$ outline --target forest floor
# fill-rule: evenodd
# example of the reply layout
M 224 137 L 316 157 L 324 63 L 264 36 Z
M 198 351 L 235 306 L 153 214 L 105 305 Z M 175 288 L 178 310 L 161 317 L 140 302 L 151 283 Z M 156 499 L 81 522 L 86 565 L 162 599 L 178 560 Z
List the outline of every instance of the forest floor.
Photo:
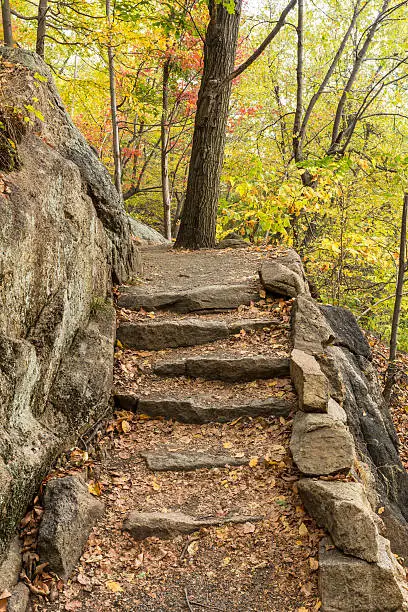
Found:
M 90 490 L 104 501 L 106 508 L 104 516 L 94 529 L 82 558 L 68 584 L 50 582 L 50 596 L 35 599 L 34 611 L 93 611 L 112 610 L 151 612 L 215 611 L 230 612 L 312 612 L 320 608 L 317 592 L 317 549 L 322 533 L 304 510 L 297 493 L 296 482 L 300 476 L 291 459 L 289 450 L 292 416 L 247 417 L 224 423 L 190 424 L 119 410 L 100 434 L 98 444 L 86 450 L 74 449 L 54 476 L 86 470 L 91 482 Z M 258 270 L 262 258 L 277 256 L 275 251 L 259 249 L 176 253 L 163 248 L 149 251 L 140 285 L 153 292 L 161 289 L 177 291 L 207 285 L 247 282 L 260 291 L 260 300 L 232 311 L 198 315 L 206 319 L 262 318 L 281 321 L 278 327 L 235 335 L 206 345 L 156 351 L 127 349 L 120 345 L 116 349 L 115 388 L 144 397 L 163 395 L 184 398 L 199 397 L 201 402 L 216 405 L 273 397 L 285 399 L 295 408 L 296 396 L 289 377 L 237 382 L 158 376 L 152 369 L 156 361 L 195 356 L 233 356 L 264 355 L 286 357 L 290 351 L 289 324 L 291 301 L 267 299 L 259 287 Z M 179 535 L 170 541 L 152 537 L 137 542 L 121 527 L 130 510 L 144 511 L 180 511 L 196 517 L 226 517 L 237 514 L 263 517 L 258 521 L 204 528 L 191 535 Z M 171 451 L 208 451 L 215 455 L 227 453 L 245 463 L 241 465 L 182 471 L 155 472 L 149 469 L 140 452 L 159 449 Z M 118 310 L 118 321 L 149 321 L 190 317 L 167 312 L 138 311 Z

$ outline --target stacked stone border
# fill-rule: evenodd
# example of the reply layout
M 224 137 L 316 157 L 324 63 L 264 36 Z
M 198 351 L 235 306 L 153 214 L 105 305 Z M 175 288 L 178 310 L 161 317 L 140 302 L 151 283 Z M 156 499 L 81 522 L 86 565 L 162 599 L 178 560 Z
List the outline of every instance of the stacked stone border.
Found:
M 265 261 L 260 273 L 261 280 L 268 291 L 295 298 L 292 319 L 293 348 L 290 366 L 291 377 L 298 394 L 300 410 L 295 414 L 290 447 L 294 461 L 303 475 L 298 484 L 299 494 L 308 512 L 329 535 L 321 542 L 319 554 L 319 587 L 323 612 L 379 612 L 408 610 L 408 593 L 405 571 L 392 552 L 389 540 L 383 537 L 384 525 L 378 510 L 379 502 L 376 479 L 372 474 L 372 467 L 364 463 L 360 443 L 356 444 L 355 433 L 348 425 L 349 417 L 342 404 L 347 396 L 340 352 L 345 348 L 345 353 L 360 358 L 359 367 L 370 355 L 370 350 L 353 316 L 349 311 L 337 308 L 346 325 L 330 325 L 336 317 L 328 306 L 321 306 L 311 298 L 299 256 L 292 250 L 276 261 Z M 366 375 L 356 368 L 355 377 Z

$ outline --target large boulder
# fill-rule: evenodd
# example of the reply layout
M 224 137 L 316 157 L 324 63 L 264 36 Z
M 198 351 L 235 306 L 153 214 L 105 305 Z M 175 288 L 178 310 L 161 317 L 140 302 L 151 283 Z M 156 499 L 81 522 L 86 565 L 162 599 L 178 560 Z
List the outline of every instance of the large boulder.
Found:
M 99 332 L 92 330 L 91 314 L 108 305 L 112 282 L 125 282 L 137 273 L 138 260 L 125 212 L 107 171 L 71 121 L 59 97 L 48 67 L 37 55 L 17 49 L 0 48 L 0 382 L 0 525 L 0 560 L 5 550 L 7 542 L 54 459 L 78 432 L 100 416 L 107 409 L 107 394 L 96 389 L 88 394 L 87 380 L 91 380 L 94 373 L 91 344 L 105 343 L 110 348 L 101 354 L 97 368 L 101 380 L 108 380 L 112 373 L 112 345 L 115 337 L 111 318 L 99 322 Z M 81 399 L 80 411 L 66 390 L 67 370 L 60 364 L 67 360 L 71 363 L 69 376 Z M 84 360 L 69 357 L 73 342 L 88 357 Z M 13 140 L 13 154 L 2 144 Z
M 172 243 L 156 230 L 136 219 L 130 216 L 129 215 L 130 230 L 132 235 L 136 240 L 142 244 L 145 243 L 150 245 L 163 244 L 170 244 Z
M 53 479 L 47 483 L 44 499 L 44 514 L 40 526 L 38 541 L 38 549 L 41 561 L 49 563 L 49 568 L 64 580 L 69 578 L 83 551 L 89 535 L 96 521 L 103 514 L 104 506 L 99 500 L 90 494 L 86 485 L 79 477 L 68 476 L 60 479 Z
M 388 541 L 379 536 L 380 546 L 378 563 L 370 563 L 361 559 L 341 553 L 327 539 L 323 540 L 320 547 L 319 562 L 319 587 L 323 612 L 403 612 L 408 601 L 403 569 L 395 559 L 389 548 Z
M 286 297 L 296 297 L 299 295 L 310 295 L 308 284 L 304 272 L 302 263 L 298 254 L 294 250 L 289 250 L 286 254 L 264 260 L 261 267 L 260 274 L 261 283 L 268 292 Z
M 345 553 L 361 558 L 369 562 L 377 562 L 379 558 L 379 539 L 378 524 L 380 520 L 372 510 L 365 494 L 363 486 L 359 483 L 338 481 L 327 481 L 308 479 L 301 479 L 298 484 L 298 488 L 301 499 L 310 515 L 317 521 L 319 525 L 328 531 L 335 545 Z

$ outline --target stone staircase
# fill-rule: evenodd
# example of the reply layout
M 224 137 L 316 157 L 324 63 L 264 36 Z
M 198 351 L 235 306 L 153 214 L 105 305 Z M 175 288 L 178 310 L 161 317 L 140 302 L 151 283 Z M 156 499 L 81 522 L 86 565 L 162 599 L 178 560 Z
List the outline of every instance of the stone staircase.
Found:
M 278 297 L 267 297 L 259 281 L 260 256 L 253 252 L 246 279 L 238 283 L 232 278 L 226 284 L 221 272 L 231 265 L 229 252 L 212 253 L 215 263 L 203 260 L 207 274 L 204 283 L 202 277 L 190 281 L 187 288 L 179 280 L 201 255 L 166 252 L 163 258 L 177 260 L 169 277 L 168 267 L 163 271 L 162 249 L 154 252 L 150 273 L 145 271 L 145 282 L 139 286 L 120 288 L 117 301 L 119 307 L 117 336 L 119 344 L 116 378 L 115 404 L 118 410 L 132 412 L 145 423 L 157 418 L 170 432 L 166 441 L 153 437 L 140 452 L 147 470 L 159 479 L 161 474 L 199 474 L 203 485 L 182 493 L 163 511 L 164 500 L 156 499 L 147 511 L 145 502 L 129 512 L 123 526 L 137 542 L 153 536 L 168 540 L 206 528 L 223 528 L 241 524 L 247 534 L 238 531 L 241 541 L 248 540 L 247 551 L 253 550 L 253 534 L 258 532 L 271 541 L 277 538 L 270 524 L 272 512 L 251 498 L 257 494 L 255 489 L 247 496 L 236 493 L 230 506 L 228 499 L 219 499 L 218 472 L 223 469 L 226 479 L 222 486 L 228 486 L 229 474 L 244 480 L 262 466 L 274 485 L 279 473 L 284 488 L 296 480 L 289 454 L 290 418 L 298 401 L 290 379 L 289 303 Z M 238 596 L 226 584 L 214 603 L 224 610 L 294 610 L 317 603 L 316 576 L 308 570 L 303 579 L 307 587 L 301 591 L 303 568 L 290 586 L 287 582 L 269 584 L 263 595 L 252 600 L 251 590 Z M 305 519 L 301 512 L 297 517 L 294 503 L 295 534 Z M 268 432 L 260 446 L 253 428 Z M 267 502 L 274 513 L 279 506 L 272 502 L 275 495 L 271 493 Z M 221 444 L 230 431 L 231 440 L 239 433 L 239 445 L 228 440 Z M 161 271 L 166 277 L 166 291 L 161 289 Z M 313 537 L 308 545 L 308 554 L 313 556 Z M 290 547 L 286 546 L 276 554 L 286 556 Z M 285 510 L 286 498 L 277 496 Z M 265 559 L 260 563 L 269 568 L 269 562 Z M 234 262 L 235 272 L 241 268 Z M 183 436 L 177 436 L 182 426 Z M 190 500 L 184 504 L 186 493 Z M 185 603 L 179 609 L 188 609 Z

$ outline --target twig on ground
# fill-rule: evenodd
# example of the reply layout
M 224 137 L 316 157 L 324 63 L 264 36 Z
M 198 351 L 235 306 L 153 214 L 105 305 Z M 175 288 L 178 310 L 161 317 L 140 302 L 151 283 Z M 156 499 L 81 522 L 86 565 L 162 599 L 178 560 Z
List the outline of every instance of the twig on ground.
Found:
M 190 544 L 196 541 L 199 541 L 201 537 L 197 536 L 193 536 L 193 537 L 188 539 L 184 546 L 180 555 L 180 560 L 182 560 L 184 558 Z
M 194 612 L 194 610 L 190 602 L 187 589 L 185 586 L 184 592 L 187 605 L 190 612 Z

